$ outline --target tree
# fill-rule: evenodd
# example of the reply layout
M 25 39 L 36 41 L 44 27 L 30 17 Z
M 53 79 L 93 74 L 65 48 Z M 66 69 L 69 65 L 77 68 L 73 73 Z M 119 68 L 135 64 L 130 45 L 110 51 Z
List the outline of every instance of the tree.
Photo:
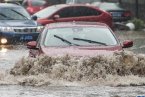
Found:
M 138 0 L 135 0 L 136 9 L 135 13 L 137 18 L 139 17 L 138 14 L 139 7 L 138 4 L 139 4 Z

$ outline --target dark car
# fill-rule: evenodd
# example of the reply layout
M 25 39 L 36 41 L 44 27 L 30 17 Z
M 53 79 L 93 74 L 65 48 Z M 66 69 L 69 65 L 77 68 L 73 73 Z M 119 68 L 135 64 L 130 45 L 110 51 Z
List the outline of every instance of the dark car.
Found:
M 118 4 L 120 3 L 116 3 L 104 2 L 96 2 L 91 5 L 97 6 L 97 7 L 110 13 L 111 13 L 112 17 L 113 17 L 113 21 L 116 22 L 125 22 L 131 19 L 132 15 L 132 13 L 130 11 L 123 8 Z
M 62 23 L 56 23 L 48 24 L 41 34 L 40 35 L 36 43 L 36 41 L 29 42 L 27 45 L 30 50 L 29 54 L 31 57 L 35 57 L 41 55 L 41 54 L 45 54 L 49 56 L 66 55 L 68 54 L 74 56 L 89 56 L 106 55 L 110 55 L 114 53 L 112 52 L 118 51 L 122 51 L 124 47 L 125 48 L 130 47 L 134 44 L 133 43 L 132 41 L 126 41 L 123 43 L 123 47 L 121 44 L 115 36 L 113 31 L 105 24 L 99 23 L 78 22 L 77 22 L 66 22 Z
M 96 2 L 101 2 L 103 0 L 66 0 L 66 4 L 90 4 Z
M 101 22 L 105 23 L 111 27 L 112 28 L 113 26 L 112 21 L 112 17 L 109 13 L 92 6 L 86 5 L 82 5 L 78 4 L 80 5 L 69 4 L 71 5 L 67 4 L 61 4 L 57 5 L 54 5 L 46 8 L 40 11 L 33 15 L 33 18 L 34 16 L 36 20 L 36 16 L 38 18 L 37 21 L 39 23 L 43 25 L 44 25 L 55 22 L 64 22 L 75 21 L 79 21 L 96 22 Z
M 31 18 L 27 11 L 22 7 L 18 5 L 12 4 L 7 4 L 3 3 L 3 5 L 1 2 L 0 7 L 0 44 L 11 44 L 15 43 L 24 42 L 35 40 L 36 40 L 40 31 L 42 27 L 43 26 L 38 26 L 38 24 L 33 20 L 31 20 Z

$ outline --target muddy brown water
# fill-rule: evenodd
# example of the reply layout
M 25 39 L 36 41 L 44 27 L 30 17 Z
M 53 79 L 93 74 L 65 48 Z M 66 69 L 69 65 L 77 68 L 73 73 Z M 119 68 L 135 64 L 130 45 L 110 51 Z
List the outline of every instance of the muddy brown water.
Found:
M 21 45 L 19 46 L 1 47 L 0 52 L 0 97 L 135 97 L 139 95 L 145 95 L 145 76 L 144 78 L 145 59 L 144 55 L 145 49 L 145 32 L 137 32 L 127 31 L 129 32 L 122 31 L 118 31 L 115 33 L 121 41 L 127 40 L 129 39 L 134 41 L 134 45 L 132 48 L 126 49 L 127 52 L 122 53 L 118 53 L 111 58 L 101 57 L 97 57 L 93 59 L 91 58 L 75 58 L 63 56 L 62 58 L 51 58 L 51 62 L 50 58 L 43 56 L 37 59 L 29 59 L 25 56 L 28 56 L 28 51 L 26 47 Z M 48 60 L 52 64 L 49 68 L 44 62 Z M 87 64 L 94 64 L 91 66 L 85 65 Z M 28 69 L 27 65 L 31 67 L 31 69 Z M 115 66 L 115 64 L 119 65 L 120 67 Z M 92 61 L 97 59 L 99 61 Z M 98 64 L 103 64 L 101 66 Z M 111 66 L 113 68 L 108 68 Z

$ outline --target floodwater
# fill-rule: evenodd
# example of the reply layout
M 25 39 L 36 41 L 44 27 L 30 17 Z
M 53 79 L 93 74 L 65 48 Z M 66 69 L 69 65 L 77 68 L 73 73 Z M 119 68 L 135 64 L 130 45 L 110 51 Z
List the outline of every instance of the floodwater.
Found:
M 39 57 L 41 58 L 33 59 L 27 58 L 28 54 L 28 49 L 24 46 L 17 46 L 1 47 L 0 52 L 0 97 L 135 97 L 141 95 L 145 95 L 145 66 L 145 54 L 144 56 L 145 48 L 145 32 L 134 32 L 130 31 L 126 32 L 122 31 L 117 31 L 116 33 L 120 41 L 129 40 L 133 40 L 135 45 L 131 48 L 127 49 L 126 48 L 127 52 L 121 53 L 117 53 L 112 57 L 108 58 L 104 57 L 86 58 L 77 58 L 66 56 L 58 58 L 54 58 L 43 56 Z M 51 65 L 49 67 L 46 62 Z M 92 66 L 88 66 L 89 63 Z

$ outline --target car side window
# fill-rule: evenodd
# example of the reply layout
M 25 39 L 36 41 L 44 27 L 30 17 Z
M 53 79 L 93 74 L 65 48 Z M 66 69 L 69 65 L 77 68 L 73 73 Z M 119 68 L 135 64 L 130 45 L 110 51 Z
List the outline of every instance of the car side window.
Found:
M 61 10 L 57 13 L 60 17 L 61 18 L 74 17 L 88 16 L 97 16 L 101 14 L 101 12 L 96 10 L 92 8 L 81 6 L 77 6 L 73 7 L 68 7 Z
M 81 7 L 76 7 L 74 8 L 75 12 L 74 10 L 74 14 L 76 17 L 85 16 L 97 16 L 101 14 L 101 12 L 96 10 L 97 9 L 94 9 L 89 7 L 79 6 Z
M 75 9 L 72 7 L 69 7 L 65 8 L 61 10 L 57 13 L 60 17 L 61 18 L 74 17 L 73 10 Z

